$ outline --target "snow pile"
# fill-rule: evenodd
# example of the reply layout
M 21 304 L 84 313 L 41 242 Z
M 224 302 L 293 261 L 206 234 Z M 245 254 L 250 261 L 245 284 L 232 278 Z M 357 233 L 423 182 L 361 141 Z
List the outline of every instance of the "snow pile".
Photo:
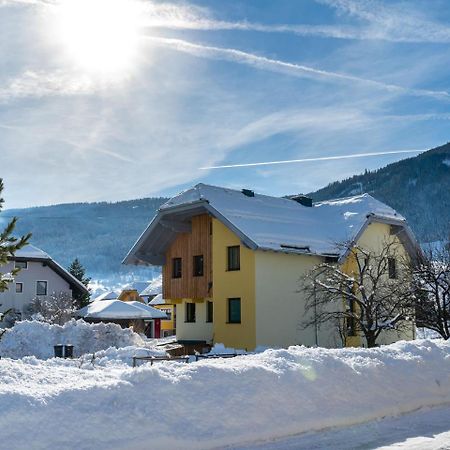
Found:
M 105 350 L 111 347 L 144 346 L 145 341 L 140 336 L 129 329 L 122 329 L 119 325 L 110 323 L 102 323 L 90 324 L 80 320 L 72 320 L 61 326 L 35 321 L 25 321 L 19 322 L 13 327 L 7 330 L 0 340 L 0 357 L 22 358 L 26 356 L 34 356 L 41 359 L 47 359 L 54 355 L 53 346 L 59 344 L 69 344 L 74 345 L 74 356 Z
M 226 359 L 201 360 L 195 363 L 162 362 L 133 369 L 126 366 L 92 367 L 76 367 L 73 361 L 55 360 L 39 361 L 34 358 L 20 360 L 0 359 L 0 428 L 7 431 L 2 438 L 2 446 L 11 450 L 32 447 L 36 449 L 52 448 L 141 449 L 181 448 L 186 449 L 214 448 L 262 439 L 269 439 L 307 431 L 354 424 L 386 416 L 408 412 L 424 406 L 434 406 L 450 401 L 450 342 L 425 340 L 413 342 L 403 342 L 375 349 L 331 349 L 295 347 Z

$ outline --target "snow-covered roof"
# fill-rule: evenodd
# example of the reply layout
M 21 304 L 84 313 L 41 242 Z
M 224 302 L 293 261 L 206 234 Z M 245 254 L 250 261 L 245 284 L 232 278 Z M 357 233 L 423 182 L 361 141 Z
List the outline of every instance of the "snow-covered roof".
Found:
M 151 306 L 150 306 L 138 301 L 131 301 L 127 303 L 129 303 L 138 308 L 141 309 L 146 312 L 151 313 L 153 319 L 161 318 L 162 319 L 168 319 L 167 314 L 160 310 Z
M 55 272 L 61 277 L 68 282 L 72 289 L 74 289 L 84 294 L 88 294 L 89 292 L 88 288 L 57 262 L 48 254 L 42 250 L 30 244 L 28 244 L 21 249 L 17 250 L 11 260 L 18 260 L 31 261 L 44 262 Z
M 47 253 L 40 249 L 30 244 L 29 244 L 24 247 L 20 249 L 15 252 L 15 256 L 16 258 L 37 259 L 51 259 L 51 258 Z
M 167 318 L 166 314 L 159 310 L 138 302 L 126 302 L 119 300 L 103 300 L 105 301 L 93 302 L 75 312 L 75 315 L 79 317 L 95 319 L 122 319 L 126 320 L 141 319 L 150 319 Z
M 153 306 L 166 304 L 166 302 L 161 293 L 157 295 L 149 302 L 150 303 L 148 304 Z
M 207 212 L 221 221 L 236 234 L 249 248 L 291 253 L 301 253 L 321 255 L 340 255 L 340 251 L 336 244 L 354 240 L 368 222 L 375 220 L 405 226 L 405 218 L 388 206 L 367 194 L 341 199 L 316 203 L 311 207 L 303 205 L 292 199 L 256 194 L 249 196 L 240 191 L 202 184 L 198 185 L 177 195 L 161 206 L 156 216 L 125 259 L 126 263 L 140 264 L 145 263 L 156 264 L 163 259 L 163 252 L 172 241 L 177 231 L 183 231 L 182 224 L 189 221 L 191 216 Z
M 120 294 L 114 291 L 107 291 L 94 298 L 92 301 L 101 301 L 117 299 L 119 295 Z
M 148 287 L 149 283 L 148 281 L 136 281 L 127 285 L 122 289 L 125 290 L 136 290 L 140 295 L 142 291 L 143 291 Z
M 144 297 L 146 296 L 157 295 L 161 293 L 162 291 L 162 276 L 160 276 L 155 279 L 151 281 L 148 285 L 140 294 L 140 295 Z

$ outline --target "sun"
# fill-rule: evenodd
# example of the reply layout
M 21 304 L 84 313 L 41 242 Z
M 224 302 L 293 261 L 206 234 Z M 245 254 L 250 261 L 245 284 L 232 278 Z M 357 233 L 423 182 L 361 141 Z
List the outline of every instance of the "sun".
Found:
M 57 6 L 55 18 L 57 31 L 55 35 L 65 54 L 74 65 L 89 73 L 110 76 L 119 76 L 124 75 L 132 69 L 138 55 L 139 41 L 139 4 L 134 0 L 62 0 Z

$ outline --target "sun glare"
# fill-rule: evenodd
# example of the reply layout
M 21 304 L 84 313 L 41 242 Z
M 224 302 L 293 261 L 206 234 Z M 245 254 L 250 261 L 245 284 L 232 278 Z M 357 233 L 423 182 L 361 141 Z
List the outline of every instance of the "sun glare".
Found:
M 139 38 L 139 10 L 137 2 L 133 0 L 64 0 L 59 4 L 56 16 L 59 42 L 63 47 L 64 52 L 76 66 L 87 72 L 109 76 L 122 76 L 131 70 L 137 57 Z

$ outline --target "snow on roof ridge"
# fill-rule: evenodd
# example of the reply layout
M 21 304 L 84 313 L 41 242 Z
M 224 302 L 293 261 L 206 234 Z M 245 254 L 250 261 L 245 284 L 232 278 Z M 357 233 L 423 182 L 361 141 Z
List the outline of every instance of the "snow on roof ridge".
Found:
M 44 251 L 41 249 L 31 244 L 28 244 L 24 247 L 16 251 L 14 256 L 21 257 L 26 258 L 24 257 L 33 258 L 39 258 L 52 259 L 49 254 Z

